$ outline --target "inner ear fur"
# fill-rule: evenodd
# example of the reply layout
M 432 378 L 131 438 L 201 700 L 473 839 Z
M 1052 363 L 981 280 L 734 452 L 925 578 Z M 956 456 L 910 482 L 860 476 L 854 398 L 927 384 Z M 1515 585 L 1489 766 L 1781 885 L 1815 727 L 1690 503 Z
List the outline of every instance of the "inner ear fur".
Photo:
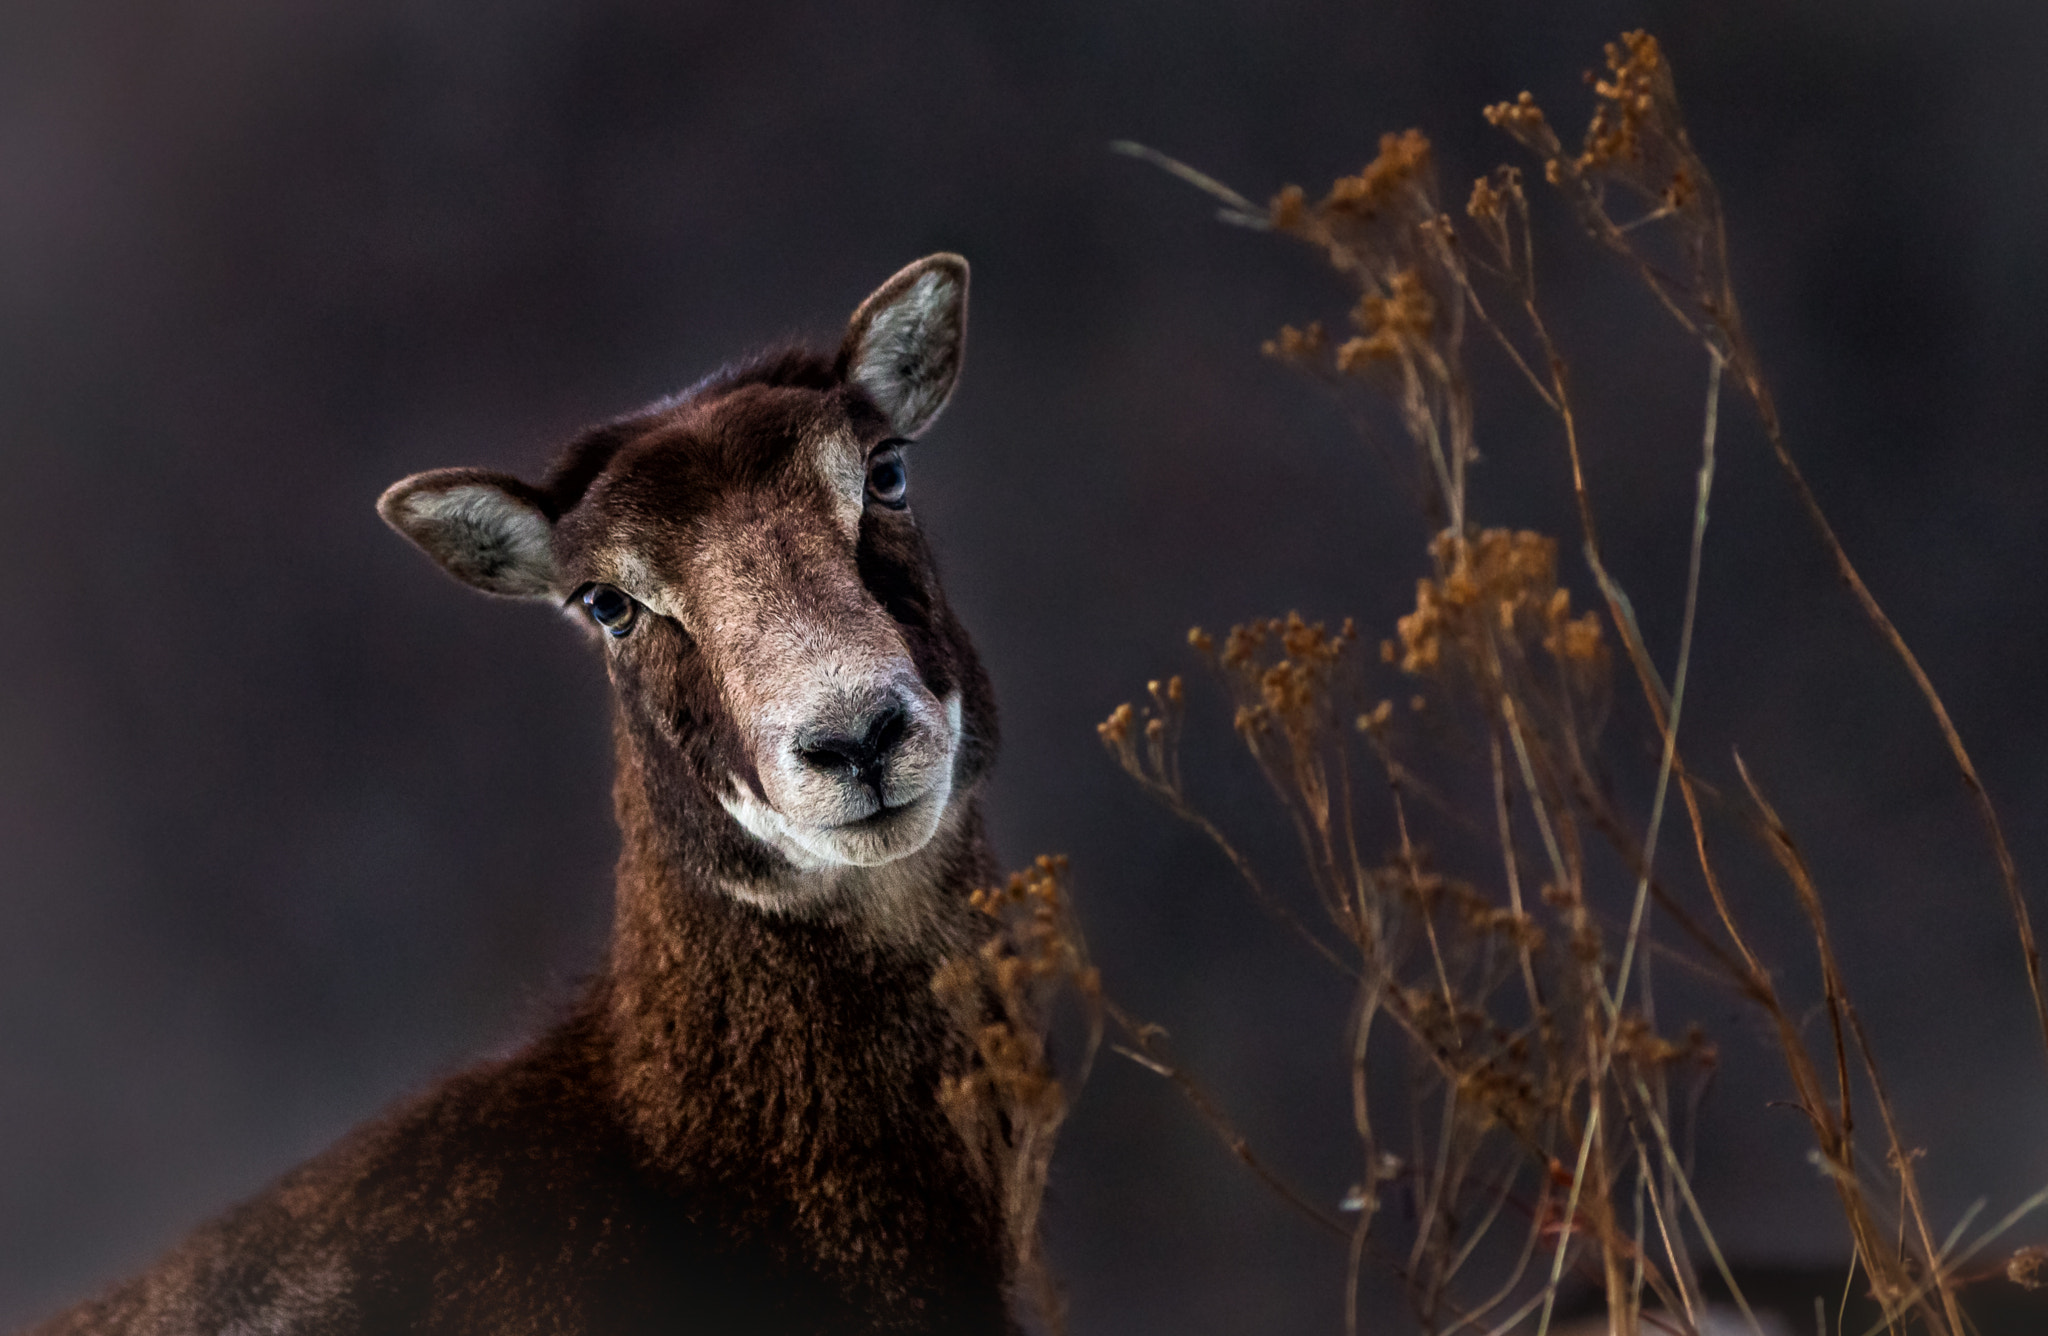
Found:
M 552 547 L 553 524 L 538 491 L 513 476 L 486 470 L 457 468 L 436 470 L 409 476 L 388 488 L 376 503 L 380 516 L 456 578 L 484 592 L 502 596 L 555 599 L 560 594 Z
M 964 354 L 969 269 L 963 256 L 941 252 L 921 259 L 899 271 L 863 302 L 849 324 L 837 363 L 841 377 L 864 388 L 886 415 L 898 436 L 915 437 L 939 415 L 956 385 Z

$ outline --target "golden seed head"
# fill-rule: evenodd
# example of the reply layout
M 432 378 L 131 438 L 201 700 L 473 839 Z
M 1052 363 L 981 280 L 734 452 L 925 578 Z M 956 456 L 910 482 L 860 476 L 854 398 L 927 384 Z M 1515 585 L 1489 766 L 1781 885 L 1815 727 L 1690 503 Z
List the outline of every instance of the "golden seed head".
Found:
M 1339 178 L 1319 207 L 1325 212 L 1369 217 L 1394 201 L 1404 190 L 1417 185 L 1427 190 L 1431 155 L 1430 141 L 1418 129 L 1410 129 L 1402 132 L 1382 134 L 1378 156 L 1355 176 Z
M 1467 215 L 1478 221 L 1485 222 L 1497 220 L 1501 216 L 1504 196 L 1485 177 L 1476 179 L 1466 207 Z
M 1305 360 L 1318 355 L 1325 344 L 1325 332 L 1320 322 L 1311 321 L 1300 330 L 1288 324 L 1283 326 L 1276 337 L 1263 343 L 1261 349 L 1264 355 L 1283 360 Z
M 1290 231 L 1299 227 L 1306 216 L 1305 194 L 1301 187 L 1294 185 L 1287 185 L 1272 200 L 1269 207 L 1269 222 L 1271 227 L 1279 231 Z
M 1226 638 L 1222 659 L 1225 666 L 1240 667 L 1248 664 L 1265 641 L 1267 633 L 1263 623 L 1253 622 L 1232 627 Z
M 1521 136 L 1532 135 L 1544 127 L 1544 117 L 1531 92 L 1524 91 L 1512 102 L 1503 102 L 1486 107 L 1482 113 L 1490 124 Z

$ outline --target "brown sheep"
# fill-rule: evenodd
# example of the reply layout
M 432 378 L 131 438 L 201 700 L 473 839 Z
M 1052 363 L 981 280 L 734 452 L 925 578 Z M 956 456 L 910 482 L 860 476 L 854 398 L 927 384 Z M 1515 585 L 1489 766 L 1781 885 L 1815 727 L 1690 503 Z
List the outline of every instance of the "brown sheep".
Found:
M 615 698 L 616 810 L 623 836 L 610 955 L 565 1020 L 512 1057 L 470 1069 L 394 1109 L 196 1234 L 143 1275 L 35 1329 L 44 1336 L 297 1333 L 1008 1332 L 1006 1234 L 992 1169 L 941 1109 L 939 1087 L 976 1061 L 960 1026 L 931 988 L 935 968 L 982 937 L 967 892 L 994 879 L 976 793 L 997 744 L 993 695 L 967 636 L 949 609 L 906 499 L 903 449 L 945 406 L 962 364 L 968 272 L 960 257 L 940 253 L 905 268 L 860 306 L 835 357 L 791 350 L 734 369 L 573 440 L 538 486 L 476 468 L 433 471 L 399 481 L 378 503 L 383 517 L 460 580 L 492 594 L 545 600 L 567 610 L 605 659 Z

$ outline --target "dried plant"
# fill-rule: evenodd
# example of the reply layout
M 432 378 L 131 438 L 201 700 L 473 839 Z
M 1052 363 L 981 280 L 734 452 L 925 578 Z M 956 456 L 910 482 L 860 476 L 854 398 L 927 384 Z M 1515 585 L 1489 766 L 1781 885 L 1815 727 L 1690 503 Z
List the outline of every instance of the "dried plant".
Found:
M 1048 1054 L 1046 1020 L 1058 991 L 1071 990 L 1083 1003 L 1086 1038 L 1073 1080 L 1084 1082 L 1102 1031 L 1099 973 L 1089 964 L 1066 890 L 1068 863 L 1063 856 L 1040 856 L 1030 868 L 1012 875 L 1005 887 L 975 890 L 972 904 L 995 921 L 977 953 L 948 960 L 934 979 L 935 992 L 953 1009 L 979 1060 L 941 1086 L 940 1102 L 982 1162 L 994 1165 L 1006 1218 L 1016 1284 L 1050 1330 L 1064 1331 L 1064 1305 L 1042 1251 L 1040 1215 L 1054 1142 L 1069 1110 L 1065 1087 Z
M 1485 109 L 1486 118 L 1526 148 L 1589 235 L 1630 269 L 1702 352 L 1704 400 L 1680 642 L 1668 676 L 1651 660 L 1624 588 L 1603 562 L 1569 370 L 1538 300 L 1530 202 L 1521 170 L 1506 165 L 1475 182 L 1458 221 L 1441 205 L 1431 144 L 1418 130 L 1384 136 L 1376 159 L 1316 200 L 1289 186 L 1264 208 L 1197 171 L 1138 145 L 1120 145 L 1218 198 L 1223 218 L 1312 245 L 1354 292 L 1343 336 L 1315 324 L 1283 328 L 1264 350 L 1330 384 L 1387 403 L 1419 459 L 1431 539 L 1413 610 L 1374 646 L 1350 621 L 1334 631 L 1291 614 L 1189 639 L 1234 705 L 1234 728 L 1298 836 L 1307 896 L 1280 896 L 1223 829 L 1198 809 L 1181 774 L 1188 691 L 1180 677 L 1149 684 L 1144 703 L 1120 706 L 1098 730 L 1123 770 L 1218 846 L 1259 904 L 1356 985 L 1347 1034 L 1359 1177 L 1336 1210 L 1282 1180 L 1166 1046 L 1163 1033 L 1106 1000 L 1077 945 L 1045 974 L 1075 977 L 1128 1056 L 1172 1081 L 1261 1180 L 1346 1243 L 1348 1329 L 1358 1331 L 1361 1271 L 1376 1264 L 1397 1278 L 1426 1333 L 1544 1331 L 1568 1273 L 1598 1285 L 1615 1332 L 1700 1329 L 1702 1273 L 1714 1269 L 1749 1314 L 1694 1195 L 1685 1143 L 1715 1048 L 1699 1032 L 1669 1033 L 1655 1012 L 1653 961 L 1675 962 L 1724 983 L 1766 1018 L 1854 1245 L 1855 1278 L 1881 1306 L 1885 1328 L 1959 1336 L 1971 1329 L 1956 1294 L 1990 1249 L 2045 1193 L 1967 1241 L 1967 1224 L 1937 1235 L 1870 1041 L 1847 992 L 1822 894 L 1796 842 L 1738 755 L 1732 783 L 1710 788 L 1679 746 L 1724 382 L 1753 405 L 1774 454 L 1856 602 L 1920 689 L 1989 833 L 2045 1041 L 2048 1025 L 2033 929 L 1996 813 L 1938 693 L 1851 563 L 1794 462 L 1733 292 L 1719 194 L 1686 135 L 1667 61 L 1654 38 L 1638 31 L 1607 47 L 1591 122 L 1576 152 L 1566 147 L 1530 94 Z M 1594 605 L 1576 612 L 1552 537 L 1485 526 L 1472 512 L 1475 413 L 1466 360 L 1472 332 L 1496 349 L 1560 427 Z M 1819 957 L 1826 1036 L 1816 1047 L 1727 894 L 1708 828 L 1718 810 L 1752 831 L 1782 870 Z M 1618 663 L 1640 692 L 1659 759 L 1650 793 L 1623 803 L 1612 794 L 1600 757 Z M 1673 788 L 1691 833 L 1690 865 L 1671 870 L 1656 859 Z M 2037 1283 L 2040 1247 L 2017 1250 L 1990 1272 Z M 1407 1054 L 1406 1074 L 1391 1082 L 1375 1056 L 1388 1044 Z M 1384 1209 L 1396 1189 L 1414 1219 Z

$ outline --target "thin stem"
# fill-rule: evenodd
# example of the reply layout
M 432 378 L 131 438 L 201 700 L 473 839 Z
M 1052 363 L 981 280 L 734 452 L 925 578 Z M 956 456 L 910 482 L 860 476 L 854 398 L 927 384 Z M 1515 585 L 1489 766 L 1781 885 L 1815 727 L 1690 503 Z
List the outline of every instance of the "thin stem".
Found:
M 1678 733 L 1690 666 L 1705 535 L 1715 467 L 1715 444 L 1723 358 L 1718 350 L 1710 349 L 1709 377 L 1685 599 L 1678 658 L 1674 672 L 1669 715 L 1663 731 L 1664 742 L 1644 844 L 1643 858 L 1626 939 L 1616 975 L 1617 1000 L 1625 997 L 1649 897 L 1651 871 L 1675 758 Z M 1610 1049 L 1618 1031 L 1622 1011 L 1618 1006 L 1606 1040 Z

